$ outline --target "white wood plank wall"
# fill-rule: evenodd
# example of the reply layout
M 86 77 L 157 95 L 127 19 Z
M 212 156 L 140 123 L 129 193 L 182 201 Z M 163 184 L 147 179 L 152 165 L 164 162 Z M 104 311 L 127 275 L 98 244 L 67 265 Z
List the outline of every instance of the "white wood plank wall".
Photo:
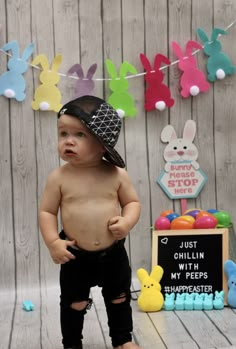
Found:
M 2 29 L 0 36 L 0 48 L 8 41 L 17 40 L 21 51 L 31 42 L 35 43 L 34 56 L 45 52 L 50 62 L 58 52 L 64 56 L 60 71 L 65 74 L 68 68 L 75 63 L 81 63 L 86 72 L 92 63 L 97 63 L 98 67 L 95 78 L 107 78 L 104 62 L 108 57 L 118 66 L 126 60 L 134 65 L 139 73 L 144 72 L 138 57 L 142 51 L 153 61 L 155 54 L 161 53 L 169 57 L 172 62 L 176 60 L 170 44 L 173 39 L 183 46 L 190 39 L 197 40 L 196 29 L 201 26 L 210 36 L 213 27 L 225 28 L 236 20 L 236 2 L 232 0 L 174 0 L 56 0 L 9 0 L 0 2 L 0 22 Z M 131 234 L 127 244 L 134 274 L 139 267 L 150 269 L 151 257 L 151 226 L 161 211 L 168 209 L 180 210 L 179 200 L 171 202 L 156 183 L 156 179 L 164 167 L 163 152 L 165 146 L 160 140 L 160 132 L 167 123 L 172 124 L 181 137 L 185 120 L 194 119 L 197 124 L 197 134 L 194 142 L 199 149 L 199 164 L 208 177 L 208 182 L 196 200 L 189 200 L 188 207 L 213 208 L 223 209 L 230 212 L 235 223 L 236 183 L 235 179 L 236 161 L 236 100 L 235 96 L 236 84 L 236 74 L 211 85 L 210 91 L 197 97 L 185 99 L 181 98 L 179 91 L 180 72 L 176 64 L 165 71 L 166 79 L 175 100 L 174 107 L 160 113 L 156 111 L 146 113 L 143 107 L 145 86 L 143 76 L 129 79 L 130 92 L 134 97 L 137 110 L 137 117 L 123 120 L 123 127 L 117 148 L 126 160 L 128 170 L 140 197 L 143 207 L 141 219 Z M 1 238 L 0 251 L 0 287 L 3 292 L 14 291 L 8 295 L 14 300 L 16 289 L 18 299 L 24 299 L 29 288 L 36 289 L 35 298 L 40 297 L 39 286 L 49 286 L 57 283 L 59 269 L 51 261 L 39 235 L 37 215 L 38 204 L 46 177 L 52 169 L 60 164 L 57 154 L 57 145 L 56 114 L 52 112 L 34 112 L 31 107 L 35 87 L 38 86 L 38 70 L 30 67 L 25 75 L 26 85 L 26 99 L 20 103 L 0 96 L 0 234 Z M 227 36 L 220 36 L 224 52 L 228 54 L 236 66 L 236 25 L 232 25 Z M 59 85 L 63 103 L 74 97 L 74 80 L 62 76 Z M 106 98 L 109 94 L 107 81 L 95 81 L 95 92 L 98 96 Z M 197 56 L 199 67 L 206 71 L 206 58 L 201 51 Z M 5 72 L 7 57 L 0 51 L 0 73 Z M 12 340 L 17 342 L 17 337 Z

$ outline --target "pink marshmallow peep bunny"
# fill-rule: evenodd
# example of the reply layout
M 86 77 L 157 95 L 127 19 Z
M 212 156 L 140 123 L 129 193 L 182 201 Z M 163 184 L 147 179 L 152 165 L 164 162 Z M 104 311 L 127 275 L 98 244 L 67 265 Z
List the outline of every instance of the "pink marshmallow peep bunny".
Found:
M 36 89 L 34 96 L 34 101 L 32 101 L 32 108 L 35 110 L 47 111 L 52 110 L 56 112 L 60 110 L 62 106 L 61 101 L 61 94 L 58 88 L 55 86 L 58 82 L 60 78 L 58 72 L 58 70 L 62 60 L 62 56 L 59 54 L 54 58 L 52 63 L 51 70 L 49 68 L 49 63 L 47 57 L 43 54 L 42 54 L 35 57 L 32 63 L 34 65 L 41 65 L 42 69 L 43 69 L 40 74 L 39 78 L 42 84 Z
M 23 74 L 27 71 L 28 67 L 27 59 L 32 55 L 34 48 L 34 44 L 32 43 L 27 46 L 23 52 L 20 58 L 19 51 L 19 46 L 17 41 L 12 41 L 1 47 L 2 51 L 7 51 L 11 50 L 13 55 L 9 58 L 7 66 L 9 70 L 4 73 L 0 76 L 0 95 L 3 95 L 8 98 L 13 98 L 20 102 L 24 100 L 26 95 L 25 94 L 25 90 L 26 86 L 25 81 Z
M 172 46 L 174 52 L 179 59 L 178 65 L 179 69 L 183 71 L 182 78 L 181 76 L 180 84 L 182 88 L 181 93 L 182 97 L 186 98 L 190 96 L 197 96 L 200 92 L 204 92 L 209 91 L 210 85 L 207 81 L 203 72 L 196 67 L 197 63 L 196 59 L 192 53 L 193 49 L 202 49 L 201 45 L 195 41 L 189 40 L 186 45 L 186 50 L 185 55 L 177 43 L 173 41 Z
M 174 99 L 171 98 L 171 94 L 169 88 L 162 82 L 164 78 L 164 74 L 160 69 L 161 63 L 164 63 L 168 65 L 171 63 L 168 58 L 161 54 L 156 54 L 154 62 L 154 71 L 148 59 L 145 55 L 141 53 L 140 55 L 140 59 L 143 66 L 146 71 L 145 79 L 148 86 L 145 93 L 145 104 L 144 106 L 147 111 L 150 111 L 156 109 L 160 111 L 164 110 L 167 107 L 172 107 L 174 104 Z
M 93 91 L 95 85 L 93 80 L 92 79 L 92 78 L 95 73 L 97 68 L 97 64 L 96 63 L 92 65 L 89 68 L 85 77 L 83 70 L 80 64 L 74 64 L 68 71 L 68 75 L 73 75 L 75 72 L 78 77 L 79 78 L 76 83 L 75 90 L 75 98 L 77 98 L 84 95 L 90 95 L 94 92 Z
M 196 123 L 192 120 L 187 120 L 184 127 L 183 134 L 183 138 L 177 138 L 177 136 L 174 128 L 172 125 L 168 125 L 162 130 L 161 137 L 162 142 L 169 143 L 164 150 L 164 158 L 166 162 L 165 167 L 165 171 L 169 172 L 171 167 L 171 163 L 182 162 L 189 162 L 196 171 L 200 167 L 197 161 L 198 155 L 198 151 L 196 147 L 193 143 L 196 131 Z

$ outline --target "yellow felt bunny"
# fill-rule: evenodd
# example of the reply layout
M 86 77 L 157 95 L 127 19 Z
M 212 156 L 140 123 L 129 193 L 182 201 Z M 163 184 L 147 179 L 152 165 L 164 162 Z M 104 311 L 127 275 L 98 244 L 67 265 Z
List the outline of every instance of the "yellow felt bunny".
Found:
M 137 275 L 139 280 L 141 284 L 141 292 L 138 298 L 138 304 L 141 310 L 147 312 L 153 312 L 161 310 L 163 306 L 164 302 L 164 298 L 161 292 L 161 288 L 160 281 L 162 277 L 164 272 L 162 267 L 158 265 L 153 267 L 150 277 L 148 273 L 145 269 L 141 268 L 137 270 Z
M 51 70 L 49 67 L 49 63 L 47 57 L 43 54 L 36 56 L 32 62 L 33 65 L 41 65 L 43 70 L 40 74 L 39 78 L 42 84 L 36 89 L 34 96 L 34 100 L 32 103 L 32 109 L 36 110 L 47 111 L 52 110 L 56 112 L 60 110 L 62 106 L 61 101 L 61 94 L 59 90 L 56 86 L 60 78 L 58 71 L 60 65 L 62 61 L 62 56 L 59 54 L 54 58 L 52 63 Z

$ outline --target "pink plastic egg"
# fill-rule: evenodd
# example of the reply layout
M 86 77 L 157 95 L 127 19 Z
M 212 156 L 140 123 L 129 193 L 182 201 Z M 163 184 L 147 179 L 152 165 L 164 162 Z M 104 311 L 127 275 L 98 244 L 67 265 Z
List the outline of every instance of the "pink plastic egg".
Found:
M 215 228 L 218 222 L 216 218 L 211 216 L 202 216 L 198 218 L 197 218 L 194 223 L 194 228 L 197 229 L 211 229 Z
M 155 226 L 154 224 L 156 230 L 166 230 L 170 229 L 170 222 L 168 218 L 162 216 L 158 218 L 157 218 L 155 222 Z

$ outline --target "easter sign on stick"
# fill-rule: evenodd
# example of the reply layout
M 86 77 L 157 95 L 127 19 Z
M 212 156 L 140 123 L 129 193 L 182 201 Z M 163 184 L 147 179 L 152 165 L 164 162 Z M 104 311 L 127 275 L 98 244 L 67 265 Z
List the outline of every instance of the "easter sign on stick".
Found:
M 158 177 L 157 182 L 168 196 L 171 199 L 181 199 L 181 208 L 183 213 L 187 209 L 186 198 L 196 198 L 200 192 L 207 180 L 205 173 L 200 168 L 198 161 L 198 151 L 193 142 L 196 132 L 196 123 L 192 120 L 187 120 L 184 127 L 182 138 L 178 138 L 175 130 L 172 125 L 168 125 L 162 130 L 161 137 L 162 142 L 168 143 L 164 150 L 164 158 L 166 162 L 164 169 Z

